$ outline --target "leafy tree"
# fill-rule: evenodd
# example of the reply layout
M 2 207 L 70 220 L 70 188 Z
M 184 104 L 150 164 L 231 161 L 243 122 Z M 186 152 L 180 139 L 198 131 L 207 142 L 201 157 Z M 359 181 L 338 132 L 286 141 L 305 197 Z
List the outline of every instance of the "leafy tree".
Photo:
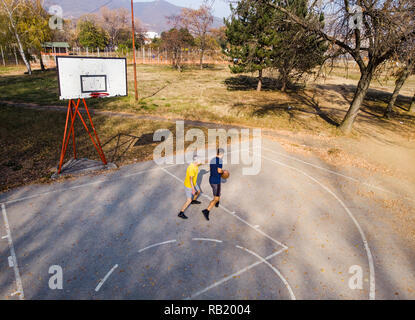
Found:
M 179 29 L 173 28 L 168 31 L 161 34 L 161 43 L 162 43 L 161 47 L 172 53 L 172 63 L 174 67 L 180 71 L 182 70 L 182 51 L 186 48 L 190 47 L 194 45 L 194 38 L 187 29 L 183 28 Z
M 4 59 L 5 47 L 10 44 L 10 40 L 12 37 L 9 28 L 0 28 L 0 43 L 1 49 L 0 47 L 2 58 Z M 1 5 L 0 8 L 0 25 L 5 26 L 7 25 L 7 17 L 3 11 Z M 2 59 L 2 64 L 6 62 Z
M 79 43 L 84 47 L 96 48 L 100 48 L 102 51 L 108 44 L 108 36 L 106 32 L 100 27 L 97 24 L 94 20 L 87 17 L 85 17 L 78 22 L 78 27 L 79 31 L 78 36 Z
M 13 38 L 16 42 L 19 53 L 27 69 L 27 72 L 30 76 L 32 73 L 30 62 L 27 56 L 27 50 L 24 46 L 24 42 L 22 38 L 22 30 L 18 26 L 19 21 L 23 15 L 22 12 L 26 5 L 26 1 L 22 0 L 0 0 L 2 14 L 6 19 L 6 24 Z
M 318 36 L 301 28 L 300 26 L 291 24 L 287 20 L 287 16 L 277 10 L 275 19 L 272 26 L 277 32 L 273 49 L 274 51 L 272 66 L 279 71 L 280 80 L 282 84 L 281 91 L 286 91 L 288 84 L 296 81 L 306 73 L 311 73 L 318 65 L 322 65 L 325 60 L 325 53 L 328 47 L 326 41 Z M 298 16 L 310 18 L 312 14 L 308 9 L 308 0 L 288 0 L 282 2 L 281 5 L 290 8 Z M 323 26 L 324 17 L 322 13 L 318 18 Z
M 20 15 L 17 25 L 18 32 L 22 35 L 22 39 L 25 49 L 34 53 L 39 59 L 42 71 L 45 70 L 41 54 L 42 50 L 42 45 L 44 42 L 51 41 L 52 37 L 52 31 L 49 25 L 49 19 L 50 15 L 46 12 L 42 5 L 42 1 L 38 0 L 34 0 L 30 1 L 26 1 L 26 5 L 21 8 Z M 29 55 L 28 59 L 31 59 Z
M 223 50 L 225 50 L 227 47 L 226 31 L 226 27 L 224 26 L 216 29 L 211 29 L 211 34 L 213 38 L 214 39 L 215 39 L 217 46 Z
M 225 52 L 234 62 L 230 68 L 233 73 L 259 72 L 258 80 L 257 91 L 261 91 L 263 79 L 263 71 L 272 66 L 275 51 L 273 49 L 276 38 L 276 31 L 272 28 L 272 24 L 275 19 L 276 10 L 270 10 L 267 6 L 265 0 L 252 1 L 246 0 L 242 0 L 237 3 L 236 7 L 231 6 L 232 15 L 229 20 L 224 20 L 226 27 L 226 36 L 229 47 Z
M 123 45 L 131 49 L 132 49 L 132 42 L 131 29 L 124 29 L 120 31 L 118 39 L 116 45 L 121 46 L 119 45 Z M 142 32 L 136 32 L 135 37 L 135 43 L 136 49 L 137 49 L 142 46 L 145 42 L 144 35 Z

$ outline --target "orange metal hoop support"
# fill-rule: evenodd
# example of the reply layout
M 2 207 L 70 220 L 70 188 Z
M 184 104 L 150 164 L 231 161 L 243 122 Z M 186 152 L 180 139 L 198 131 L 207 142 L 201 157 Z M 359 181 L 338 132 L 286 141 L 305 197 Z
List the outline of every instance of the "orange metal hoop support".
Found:
M 91 125 L 96 141 L 90 132 L 87 125 L 84 120 L 80 111 L 79 112 L 80 99 L 78 99 L 76 105 L 74 100 L 70 99 L 68 105 L 67 114 L 64 134 L 63 138 L 62 147 L 59 165 L 58 174 L 60 174 L 62 169 L 63 163 L 69 142 L 71 136 L 72 136 L 74 159 L 77 159 L 76 150 L 75 136 L 74 123 L 77 115 L 78 115 L 93 144 L 105 166 L 107 162 L 99 140 L 99 139 L 86 103 L 85 99 L 82 99 L 83 103 Z M 70 126 L 68 131 L 69 120 L 70 118 Z

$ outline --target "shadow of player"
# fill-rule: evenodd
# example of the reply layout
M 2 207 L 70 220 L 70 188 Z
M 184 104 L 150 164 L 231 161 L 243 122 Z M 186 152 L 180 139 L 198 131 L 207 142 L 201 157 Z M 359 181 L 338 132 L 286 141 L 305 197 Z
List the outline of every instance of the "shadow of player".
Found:
M 201 169 L 198 174 L 197 181 L 198 182 L 196 182 L 200 189 L 203 194 L 202 186 L 201 188 L 202 182 L 203 180 L 205 175 L 209 173 L 210 172 L 204 169 Z

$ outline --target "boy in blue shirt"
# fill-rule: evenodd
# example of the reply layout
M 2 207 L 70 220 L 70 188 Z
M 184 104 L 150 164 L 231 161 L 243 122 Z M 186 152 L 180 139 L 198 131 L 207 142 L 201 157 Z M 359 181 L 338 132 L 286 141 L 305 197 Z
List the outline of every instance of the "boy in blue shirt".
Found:
M 209 182 L 212 188 L 213 194 L 214 199 L 210 203 L 207 209 L 203 210 L 202 212 L 205 218 L 209 221 L 209 214 L 214 206 L 219 207 L 219 203 L 221 194 L 221 176 L 223 172 L 222 165 L 222 159 L 224 155 L 224 150 L 220 148 L 217 151 L 216 157 L 211 160 L 210 165 L 210 175 Z

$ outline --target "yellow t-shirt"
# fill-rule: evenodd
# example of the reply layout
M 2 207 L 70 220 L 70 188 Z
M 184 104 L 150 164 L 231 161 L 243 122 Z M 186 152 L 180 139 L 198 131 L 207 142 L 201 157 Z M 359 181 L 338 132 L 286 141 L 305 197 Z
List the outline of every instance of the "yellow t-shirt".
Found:
M 190 181 L 190 177 L 193 177 L 193 186 L 196 186 L 197 178 L 199 169 L 198 166 L 193 163 L 191 163 L 188 167 L 186 173 L 186 177 L 184 183 L 185 187 L 190 188 L 192 188 Z

